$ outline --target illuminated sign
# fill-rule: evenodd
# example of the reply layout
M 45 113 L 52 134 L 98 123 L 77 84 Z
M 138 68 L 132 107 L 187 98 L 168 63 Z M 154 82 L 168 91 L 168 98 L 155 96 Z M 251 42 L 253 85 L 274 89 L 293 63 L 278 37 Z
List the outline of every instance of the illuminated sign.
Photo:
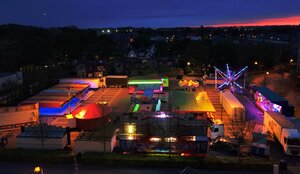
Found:
M 161 80 L 130 80 L 128 83 L 128 85 L 134 85 L 149 84 L 163 84 L 163 81 Z
M 159 99 L 157 104 L 156 107 L 155 111 L 157 112 L 160 111 L 161 105 L 161 100 Z
M 163 83 L 163 87 L 169 87 L 169 78 L 165 77 L 166 78 L 162 78 Z
M 80 111 L 79 113 L 74 116 L 79 119 L 83 119 L 86 112 L 85 108 L 84 110 Z
M 159 115 L 155 115 L 154 117 L 161 118 L 166 118 L 171 117 L 163 112 L 160 112 Z
M 137 103 L 134 107 L 133 112 L 137 112 L 139 109 L 140 105 L 138 104 Z
M 273 111 L 280 112 L 281 112 L 281 108 L 283 108 L 279 105 L 275 104 L 273 104 Z
M 120 151 L 127 152 L 133 152 L 131 151 L 140 152 L 152 152 L 167 153 L 171 151 L 174 152 L 174 151 L 182 153 L 199 154 L 207 154 L 208 142 L 206 141 L 179 141 L 174 143 L 174 146 L 171 146 L 172 150 L 168 150 L 169 146 L 168 144 L 165 144 L 165 148 L 164 146 L 158 146 L 159 141 L 159 138 L 152 137 L 155 139 L 151 139 L 149 140 L 153 140 L 148 142 L 133 140 L 135 141 L 129 140 L 120 140 L 119 147 Z

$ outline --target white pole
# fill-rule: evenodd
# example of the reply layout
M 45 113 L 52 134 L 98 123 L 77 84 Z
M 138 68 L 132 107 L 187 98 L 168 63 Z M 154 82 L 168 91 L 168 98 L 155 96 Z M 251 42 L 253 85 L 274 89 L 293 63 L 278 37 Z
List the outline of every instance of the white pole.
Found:
M 217 89 L 217 69 L 215 67 L 215 89 Z

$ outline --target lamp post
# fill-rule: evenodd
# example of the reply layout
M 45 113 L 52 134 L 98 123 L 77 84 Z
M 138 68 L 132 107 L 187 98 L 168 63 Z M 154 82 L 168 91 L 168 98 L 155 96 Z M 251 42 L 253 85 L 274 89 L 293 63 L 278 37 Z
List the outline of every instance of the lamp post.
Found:
M 256 66 L 258 66 L 260 75 L 261 73 L 262 65 L 260 61 L 255 61 L 254 64 Z
M 267 80 L 268 80 L 267 76 L 269 75 L 269 72 L 267 71 L 264 76 L 263 83 L 265 87 L 267 84 Z
M 223 105 L 223 96 L 221 99 L 221 121 L 223 121 L 222 118 Z

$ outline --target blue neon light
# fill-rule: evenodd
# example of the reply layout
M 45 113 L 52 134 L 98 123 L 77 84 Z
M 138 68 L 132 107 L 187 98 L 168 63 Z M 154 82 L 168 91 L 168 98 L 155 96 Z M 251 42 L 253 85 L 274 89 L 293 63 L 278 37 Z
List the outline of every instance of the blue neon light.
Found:
M 161 100 L 159 99 L 157 104 L 156 107 L 155 112 L 156 112 L 160 111 L 161 105 Z
M 77 105 L 80 101 L 80 99 L 76 97 L 75 97 L 73 98 L 69 101 L 70 102 L 64 104 L 62 107 L 58 108 L 39 108 L 40 115 L 60 115 L 64 114 L 68 112 L 69 107 L 73 107 Z

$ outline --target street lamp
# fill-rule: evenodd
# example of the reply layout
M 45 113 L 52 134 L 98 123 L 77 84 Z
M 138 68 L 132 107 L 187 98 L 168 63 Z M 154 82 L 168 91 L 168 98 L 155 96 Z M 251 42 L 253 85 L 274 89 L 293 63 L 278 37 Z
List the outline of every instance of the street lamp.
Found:
M 292 59 L 290 59 L 290 63 L 292 64 L 294 60 Z
M 263 64 L 259 63 L 259 61 L 255 61 L 254 64 L 256 67 L 257 65 L 259 69 L 259 73 L 261 73 L 262 65 Z
M 189 67 L 191 63 L 189 62 L 187 62 L 187 64 Z

